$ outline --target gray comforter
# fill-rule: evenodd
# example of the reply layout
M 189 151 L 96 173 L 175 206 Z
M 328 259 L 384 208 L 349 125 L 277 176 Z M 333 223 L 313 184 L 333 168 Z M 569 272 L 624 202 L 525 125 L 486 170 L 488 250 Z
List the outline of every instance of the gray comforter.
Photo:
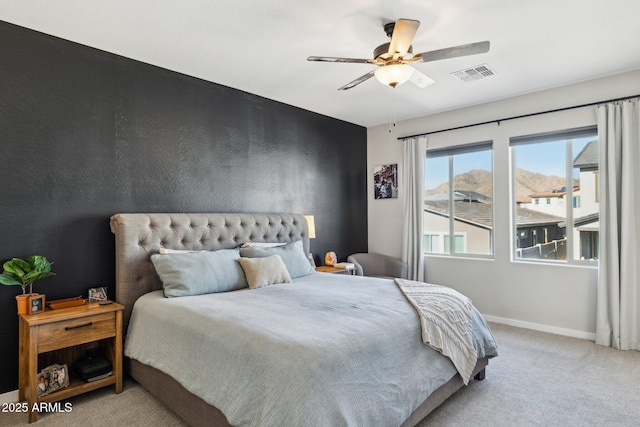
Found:
M 233 426 L 396 426 L 401 424 L 429 394 L 457 373 L 451 361 L 422 342 L 418 315 L 392 280 L 316 273 L 296 279 L 293 283 L 190 297 L 164 298 L 161 291 L 145 294 L 135 305 L 125 345 L 125 355 L 163 371 L 179 381 L 185 388 L 221 410 Z M 474 308 L 473 313 L 474 345 L 479 357 L 497 356 L 495 343 L 487 325 Z

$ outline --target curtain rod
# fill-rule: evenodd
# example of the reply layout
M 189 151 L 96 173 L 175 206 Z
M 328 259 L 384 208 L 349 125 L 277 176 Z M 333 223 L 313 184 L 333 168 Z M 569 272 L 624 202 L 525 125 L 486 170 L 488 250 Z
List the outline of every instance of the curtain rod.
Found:
M 498 123 L 511 120 L 535 116 L 563 111 L 597 105 L 606 103 L 615 102 L 636 98 L 640 98 L 640 94 L 635 94 L 637 95 L 628 96 L 595 102 L 549 110 L 532 113 L 492 120 L 466 125 L 422 133 L 402 137 L 398 137 L 397 140 L 402 140 L 414 137 L 423 136 L 444 132 L 478 126 L 494 123 Z

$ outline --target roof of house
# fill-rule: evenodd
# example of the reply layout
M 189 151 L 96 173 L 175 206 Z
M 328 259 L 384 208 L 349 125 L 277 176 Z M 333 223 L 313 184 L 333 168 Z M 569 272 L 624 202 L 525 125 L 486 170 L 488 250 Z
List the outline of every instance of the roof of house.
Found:
M 484 228 L 492 228 L 493 224 L 492 220 L 493 216 L 493 205 L 490 203 L 481 203 L 457 200 L 453 202 L 456 219 Z M 425 200 L 425 210 L 440 215 L 449 216 L 449 205 L 448 200 Z
M 519 207 L 516 207 L 516 222 L 518 226 L 528 226 L 545 225 L 558 224 L 566 219 L 565 218 L 537 211 Z
M 516 202 L 519 203 L 528 203 L 532 202 L 532 200 L 530 196 L 516 196 Z
M 530 198 L 550 198 L 555 197 L 560 198 L 562 197 L 567 193 L 564 191 L 547 190 L 547 191 L 536 193 L 529 195 Z
M 574 226 L 577 227 L 594 223 L 595 222 L 599 221 L 599 212 L 595 212 L 595 213 L 588 214 L 581 217 L 575 218 L 574 219 Z M 568 222 L 564 221 L 558 224 L 562 228 L 567 227 L 567 223 Z
M 582 169 L 589 168 L 598 168 L 599 162 L 598 143 L 597 139 L 593 141 L 589 142 L 575 158 L 573 163 L 573 167 Z
M 566 196 L 566 187 L 562 187 L 561 189 L 547 190 L 529 195 L 530 198 L 549 198 L 556 197 L 560 198 Z M 573 186 L 573 193 L 580 191 L 580 186 Z
M 454 201 L 454 210 L 456 219 L 470 224 L 489 229 L 493 228 L 493 207 L 492 203 L 483 203 L 464 201 Z M 519 207 L 516 207 L 516 221 L 518 225 L 532 226 L 541 225 L 557 224 L 564 220 L 564 218 Z M 425 200 L 425 210 L 429 212 L 449 217 L 449 208 L 447 200 Z

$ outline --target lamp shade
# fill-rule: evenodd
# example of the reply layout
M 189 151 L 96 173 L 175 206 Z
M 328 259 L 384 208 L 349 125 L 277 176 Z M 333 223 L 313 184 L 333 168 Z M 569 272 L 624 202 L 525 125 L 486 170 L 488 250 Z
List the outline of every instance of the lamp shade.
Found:
M 406 82 L 410 78 L 413 73 L 413 69 L 411 66 L 404 64 L 393 64 L 380 67 L 374 73 L 377 80 L 383 84 L 393 87 Z
M 312 215 L 306 215 L 304 216 L 307 222 L 308 226 L 309 234 L 309 238 L 312 239 L 316 237 L 315 232 L 314 216 Z

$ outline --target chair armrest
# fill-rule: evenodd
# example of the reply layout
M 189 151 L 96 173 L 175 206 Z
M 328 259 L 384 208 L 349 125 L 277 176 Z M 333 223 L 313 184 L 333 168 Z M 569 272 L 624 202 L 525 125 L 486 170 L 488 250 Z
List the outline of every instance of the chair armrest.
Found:
M 408 276 L 408 268 L 407 264 L 403 262 L 399 259 L 391 257 L 386 257 L 385 262 L 385 271 L 387 275 L 396 278 L 401 278 L 406 279 Z
M 350 255 L 347 259 L 347 261 L 353 263 L 356 267 L 356 274 L 361 275 L 382 277 L 407 278 L 408 274 L 408 266 L 400 259 L 381 254 L 373 253 L 358 253 Z

